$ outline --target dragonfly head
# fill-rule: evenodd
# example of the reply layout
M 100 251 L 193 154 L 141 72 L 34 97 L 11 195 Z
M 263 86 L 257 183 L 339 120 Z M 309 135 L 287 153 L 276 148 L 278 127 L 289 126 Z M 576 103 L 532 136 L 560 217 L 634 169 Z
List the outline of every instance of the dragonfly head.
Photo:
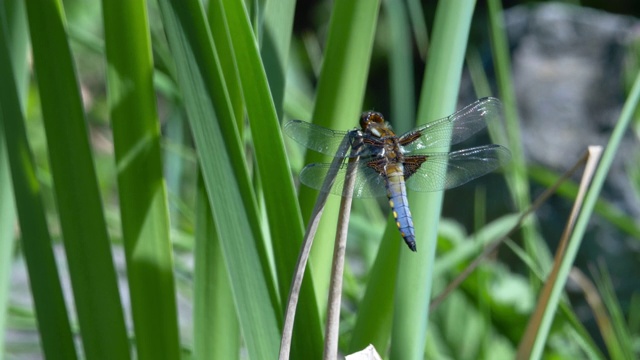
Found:
M 378 137 L 382 137 L 385 131 L 381 131 L 381 128 L 387 128 L 383 115 L 380 112 L 369 111 L 362 113 L 360 121 L 360 125 L 363 131 L 374 135 Z

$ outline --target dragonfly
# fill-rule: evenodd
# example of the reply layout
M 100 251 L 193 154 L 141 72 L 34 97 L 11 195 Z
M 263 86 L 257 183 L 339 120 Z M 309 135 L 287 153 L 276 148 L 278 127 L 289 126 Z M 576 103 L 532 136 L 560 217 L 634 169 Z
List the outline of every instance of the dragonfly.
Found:
M 342 196 L 347 168 L 346 158 L 356 162 L 356 173 L 352 197 L 357 198 L 375 197 L 386 195 L 397 226 L 404 241 L 413 252 L 417 251 L 414 226 L 407 196 L 407 188 L 421 192 L 440 191 L 456 187 L 493 171 L 506 164 L 510 159 L 510 151 L 501 145 L 491 144 L 454 151 L 446 151 L 450 146 L 462 142 L 486 127 L 487 121 L 494 121 L 501 116 L 501 102 L 496 98 L 488 97 L 477 100 L 451 115 L 418 127 L 401 135 L 396 135 L 381 113 L 370 111 L 362 113 L 359 124 L 361 128 L 348 131 L 333 130 L 299 120 L 291 120 L 283 126 L 284 133 L 303 146 L 320 153 L 341 158 L 343 162 L 338 162 L 337 174 L 333 182 L 324 181 L 333 168 L 330 163 L 313 163 L 304 167 L 298 176 L 301 183 L 316 190 Z M 349 146 L 341 146 L 346 136 Z

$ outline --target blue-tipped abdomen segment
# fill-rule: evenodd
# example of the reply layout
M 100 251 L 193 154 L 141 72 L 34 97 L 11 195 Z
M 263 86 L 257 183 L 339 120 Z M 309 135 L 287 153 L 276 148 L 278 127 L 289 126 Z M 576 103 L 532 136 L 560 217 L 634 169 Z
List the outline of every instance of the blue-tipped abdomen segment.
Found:
M 406 190 L 403 173 L 401 169 L 397 169 L 401 171 L 393 171 L 388 175 L 387 188 L 387 194 L 396 224 L 405 242 L 412 251 L 416 251 L 415 232 L 406 194 Z

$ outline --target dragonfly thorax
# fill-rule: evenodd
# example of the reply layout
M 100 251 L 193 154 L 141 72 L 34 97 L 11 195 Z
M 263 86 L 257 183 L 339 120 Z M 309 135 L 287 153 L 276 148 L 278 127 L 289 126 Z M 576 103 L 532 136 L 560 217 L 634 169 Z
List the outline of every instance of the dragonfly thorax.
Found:
M 360 124 L 363 137 L 361 141 L 368 147 L 369 153 L 378 158 L 385 158 L 387 163 L 395 163 L 403 160 L 403 153 L 402 148 L 399 143 L 399 139 L 385 120 L 382 114 L 377 112 L 369 111 L 363 113 L 360 120 Z

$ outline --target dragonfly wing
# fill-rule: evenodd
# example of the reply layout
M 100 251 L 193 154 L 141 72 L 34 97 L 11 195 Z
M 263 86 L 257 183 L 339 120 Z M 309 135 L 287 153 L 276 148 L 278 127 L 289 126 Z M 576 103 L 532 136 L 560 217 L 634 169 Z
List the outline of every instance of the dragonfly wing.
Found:
M 419 127 L 404 134 L 400 137 L 400 142 L 406 152 L 420 153 L 420 150 L 433 148 L 444 147 L 462 142 L 479 131 L 486 127 L 486 122 L 501 118 L 502 108 L 500 100 L 490 97 L 480 99 L 449 116 L 429 123 Z
M 511 157 L 509 150 L 502 146 L 493 144 L 456 151 L 449 153 L 437 153 L 407 157 L 407 163 L 422 163 L 419 167 L 404 166 L 414 173 L 405 173 L 407 187 L 415 191 L 438 191 L 456 187 L 495 170 L 508 163 Z
M 300 182 L 307 186 L 323 192 L 342 196 L 346 172 L 348 163 L 341 164 L 334 181 L 333 186 L 324 182 L 331 167 L 330 163 L 315 163 L 307 165 L 301 172 L 299 176 Z M 386 194 L 385 178 L 377 173 L 363 162 L 357 165 L 356 173 L 356 177 L 354 185 L 353 198 L 359 198 L 374 197 L 381 196 Z
M 348 155 L 351 146 L 341 149 L 340 146 L 345 136 L 353 136 L 352 131 L 337 131 L 299 120 L 293 120 L 286 123 L 283 128 L 283 132 L 295 141 L 308 148 L 317 152 L 331 156 L 338 157 L 344 157 Z

